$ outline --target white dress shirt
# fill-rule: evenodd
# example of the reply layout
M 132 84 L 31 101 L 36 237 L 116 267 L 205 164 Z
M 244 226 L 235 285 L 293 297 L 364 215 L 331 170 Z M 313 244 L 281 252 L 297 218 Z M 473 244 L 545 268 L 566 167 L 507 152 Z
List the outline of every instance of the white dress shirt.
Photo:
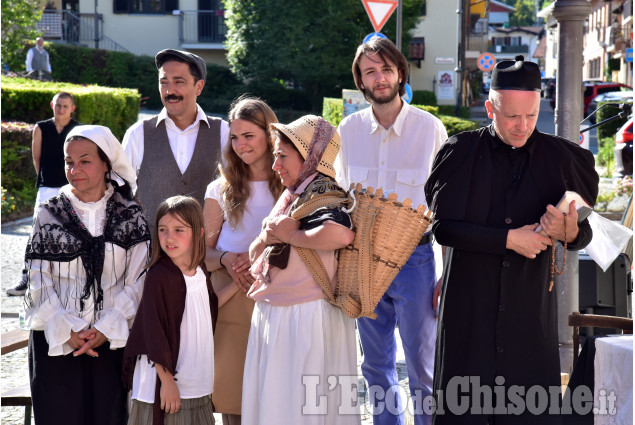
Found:
M 25 63 L 27 72 L 32 72 L 33 70 L 32 66 L 32 62 L 34 54 L 32 48 L 28 50 L 26 59 Z M 48 73 L 51 73 L 52 71 L 50 64 L 50 61 L 48 55 L 47 58 L 46 69 Z M 42 49 L 37 49 L 41 52 L 44 51 L 43 47 Z M 38 47 L 33 47 L 36 48 Z
M 197 105 L 197 115 L 194 123 L 183 130 L 179 129 L 171 118 L 168 116 L 166 108 L 162 109 L 158 116 L 157 125 L 163 120 L 165 120 L 166 127 L 169 143 L 173 154 L 181 173 L 185 173 L 193 155 L 199 128 L 201 122 L 205 125 L 209 125 L 207 119 L 206 115 L 199 105 Z M 144 150 L 144 134 L 143 121 L 138 121 L 127 130 L 123 139 L 123 147 L 135 170 L 138 175 L 143 160 Z M 229 127 L 226 121 L 222 120 L 220 128 L 221 152 L 229 139 Z
M 415 209 L 418 204 L 426 205 L 424 186 L 429 175 L 433 161 L 442 144 L 447 140 L 447 133 L 441 121 L 429 113 L 403 102 L 402 108 L 393 125 L 388 130 L 380 125 L 370 107 L 346 117 L 337 128 L 341 138 L 341 148 L 335 163 L 338 184 L 347 190 L 351 183 L 361 183 L 363 187 L 383 188 L 384 194 L 395 192 L 398 196 L 398 200 L 411 199 Z

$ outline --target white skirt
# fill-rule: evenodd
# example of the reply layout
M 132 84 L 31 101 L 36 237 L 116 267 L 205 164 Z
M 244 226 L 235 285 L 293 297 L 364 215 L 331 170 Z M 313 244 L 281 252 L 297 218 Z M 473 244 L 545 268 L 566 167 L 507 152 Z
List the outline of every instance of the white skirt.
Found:
M 322 299 L 290 306 L 275 306 L 263 301 L 257 301 L 253 312 L 243 379 L 242 408 L 242 425 L 282 425 L 286 424 L 345 425 L 360 425 L 360 410 L 357 399 L 357 371 L 354 320 L 346 316 L 340 309 Z

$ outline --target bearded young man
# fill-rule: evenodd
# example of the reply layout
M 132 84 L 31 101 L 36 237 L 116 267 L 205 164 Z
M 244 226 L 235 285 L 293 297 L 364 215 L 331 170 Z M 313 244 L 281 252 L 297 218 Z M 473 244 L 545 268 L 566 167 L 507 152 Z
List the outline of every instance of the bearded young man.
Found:
M 384 193 L 396 192 L 400 200 L 410 198 L 414 205 L 426 204 L 424 190 L 434 157 L 447 137 L 447 133 L 441 121 L 429 113 L 409 105 L 401 99 L 408 77 L 408 64 L 406 58 L 392 42 L 386 39 L 375 38 L 358 47 L 352 68 L 355 84 L 372 106 L 342 120 L 338 130 L 341 137 L 341 148 L 336 164 L 338 184 L 347 189 L 351 183 L 360 183 L 365 187 L 383 188 Z M 400 395 L 396 367 L 396 345 L 395 327 L 398 322 L 408 370 L 410 392 L 413 396 L 416 425 L 430 423 L 430 417 L 423 412 L 421 401 L 431 395 L 436 333 L 435 294 L 436 279 L 431 234 L 426 234 L 383 296 L 375 310 L 377 319 L 360 318 L 357 322 L 364 355 L 362 371 L 370 389 L 381 389 L 376 400 L 371 400 L 371 404 L 388 406 L 396 396 L 397 409 L 381 408 L 373 412 L 374 424 L 404 424 Z

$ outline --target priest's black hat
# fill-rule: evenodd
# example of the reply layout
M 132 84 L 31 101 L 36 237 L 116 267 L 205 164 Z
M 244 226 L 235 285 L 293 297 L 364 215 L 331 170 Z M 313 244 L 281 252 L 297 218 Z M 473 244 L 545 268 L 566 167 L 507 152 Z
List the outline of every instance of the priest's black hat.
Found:
M 539 68 L 537 64 L 533 62 L 525 61 L 523 55 L 518 55 L 512 60 L 505 60 L 497 63 L 493 69 L 490 88 L 495 90 L 541 91 L 541 76 Z

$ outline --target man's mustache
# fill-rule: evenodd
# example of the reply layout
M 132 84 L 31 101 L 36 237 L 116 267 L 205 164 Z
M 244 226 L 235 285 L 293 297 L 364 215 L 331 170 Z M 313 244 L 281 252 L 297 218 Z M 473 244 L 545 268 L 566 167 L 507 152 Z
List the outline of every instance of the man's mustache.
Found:
M 163 97 L 164 101 L 182 101 L 183 99 L 183 97 L 181 96 L 172 95 L 168 95 L 168 96 Z

